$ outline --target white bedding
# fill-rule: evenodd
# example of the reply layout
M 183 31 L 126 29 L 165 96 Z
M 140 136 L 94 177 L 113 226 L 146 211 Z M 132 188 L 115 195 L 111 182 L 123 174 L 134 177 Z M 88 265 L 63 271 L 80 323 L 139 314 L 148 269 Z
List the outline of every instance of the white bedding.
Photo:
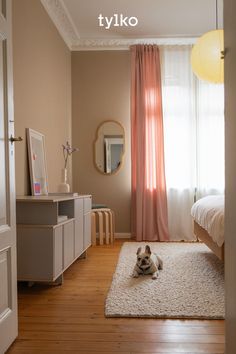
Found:
M 191 214 L 194 219 L 201 227 L 205 229 L 212 238 L 217 244 L 220 248 L 224 242 L 224 195 L 214 195 L 212 196 L 208 196 L 203 198 L 199 200 L 193 205 L 191 210 Z

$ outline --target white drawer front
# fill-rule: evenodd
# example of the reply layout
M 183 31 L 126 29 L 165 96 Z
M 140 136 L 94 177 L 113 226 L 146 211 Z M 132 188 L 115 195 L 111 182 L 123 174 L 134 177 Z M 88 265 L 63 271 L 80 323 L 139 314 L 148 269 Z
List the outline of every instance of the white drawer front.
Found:
M 91 199 L 90 197 L 86 197 L 88 198 L 84 198 L 84 214 L 86 214 L 86 213 L 91 211 L 91 202 L 92 204 Z
M 91 213 L 89 212 L 84 215 L 84 249 L 87 249 L 90 245 L 91 247 Z
M 54 265 L 53 274 L 54 278 L 58 276 L 62 273 L 63 269 L 63 250 L 62 252 L 63 246 L 63 227 L 61 226 L 54 229 L 54 245 L 53 249 L 54 255 Z
M 75 240 L 75 258 L 76 258 L 82 254 L 84 250 L 84 244 L 83 227 L 83 216 L 81 219 L 77 220 L 75 220 L 75 237 L 74 242 Z
M 74 216 L 76 220 L 84 218 L 83 217 L 83 207 L 84 209 L 83 203 L 83 199 L 81 198 L 77 199 L 76 198 L 74 202 L 75 204 L 75 214 Z
M 74 222 L 72 221 L 63 226 L 63 252 L 64 258 L 63 256 L 64 262 L 64 269 L 66 268 L 73 262 L 74 258 Z

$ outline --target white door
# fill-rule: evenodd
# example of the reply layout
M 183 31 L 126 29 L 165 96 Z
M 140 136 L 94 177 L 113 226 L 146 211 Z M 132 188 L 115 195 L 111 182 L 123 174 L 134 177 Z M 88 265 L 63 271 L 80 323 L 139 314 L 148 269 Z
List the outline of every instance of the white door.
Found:
M 235 216 L 236 204 L 236 101 L 235 97 L 236 93 L 236 25 L 235 17 L 236 9 L 236 4 L 235 0 L 224 0 L 224 37 L 226 51 L 225 56 L 225 124 L 226 160 L 226 171 L 225 208 L 225 266 L 226 288 L 226 344 L 225 353 L 230 354 L 236 353 L 236 220 Z
M 0 353 L 3 354 L 17 336 L 17 292 L 16 269 L 16 238 L 15 215 L 15 198 L 14 151 L 14 145 L 10 142 L 10 138 L 13 133 L 14 124 L 13 119 L 13 103 L 12 64 L 11 41 L 11 0 L 0 0 Z

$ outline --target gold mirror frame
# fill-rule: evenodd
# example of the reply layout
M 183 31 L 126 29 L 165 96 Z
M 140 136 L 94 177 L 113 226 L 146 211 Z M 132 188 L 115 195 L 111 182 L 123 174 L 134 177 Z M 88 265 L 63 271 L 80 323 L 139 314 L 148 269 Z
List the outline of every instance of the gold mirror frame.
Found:
M 121 123 L 117 121 L 113 120 L 106 120 L 102 122 L 101 122 L 97 128 L 95 136 L 94 144 L 94 154 L 93 158 L 95 167 L 99 173 L 100 172 L 102 174 L 107 176 L 116 174 L 117 173 L 118 173 L 123 165 L 125 152 L 125 142 L 126 144 L 125 137 L 125 130 Z M 105 172 L 98 166 L 96 158 L 96 145 L 99 138 L 99 132 L 102 126 L 107 123 L 114 123 L 116 124 L 121 128 L 123 137 L 123 151 L 120 157 L 120 164 L 114 171 L 110 172 Z

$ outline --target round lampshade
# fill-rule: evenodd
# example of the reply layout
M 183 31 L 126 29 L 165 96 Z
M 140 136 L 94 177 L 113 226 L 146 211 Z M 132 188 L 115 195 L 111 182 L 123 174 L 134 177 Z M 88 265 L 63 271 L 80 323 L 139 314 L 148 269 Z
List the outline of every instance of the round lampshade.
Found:
M 223 83 L 224 79 L 224 59 L 222 59 L 222 53 L 221 53 L 224 49 L 224 43 L 223 30 L 215 30 L 206 33 L 198 39 L 192 50 L 191 57 L 191 62 L 193 71 L 196 75 L 200 79 L 214 83 Z

